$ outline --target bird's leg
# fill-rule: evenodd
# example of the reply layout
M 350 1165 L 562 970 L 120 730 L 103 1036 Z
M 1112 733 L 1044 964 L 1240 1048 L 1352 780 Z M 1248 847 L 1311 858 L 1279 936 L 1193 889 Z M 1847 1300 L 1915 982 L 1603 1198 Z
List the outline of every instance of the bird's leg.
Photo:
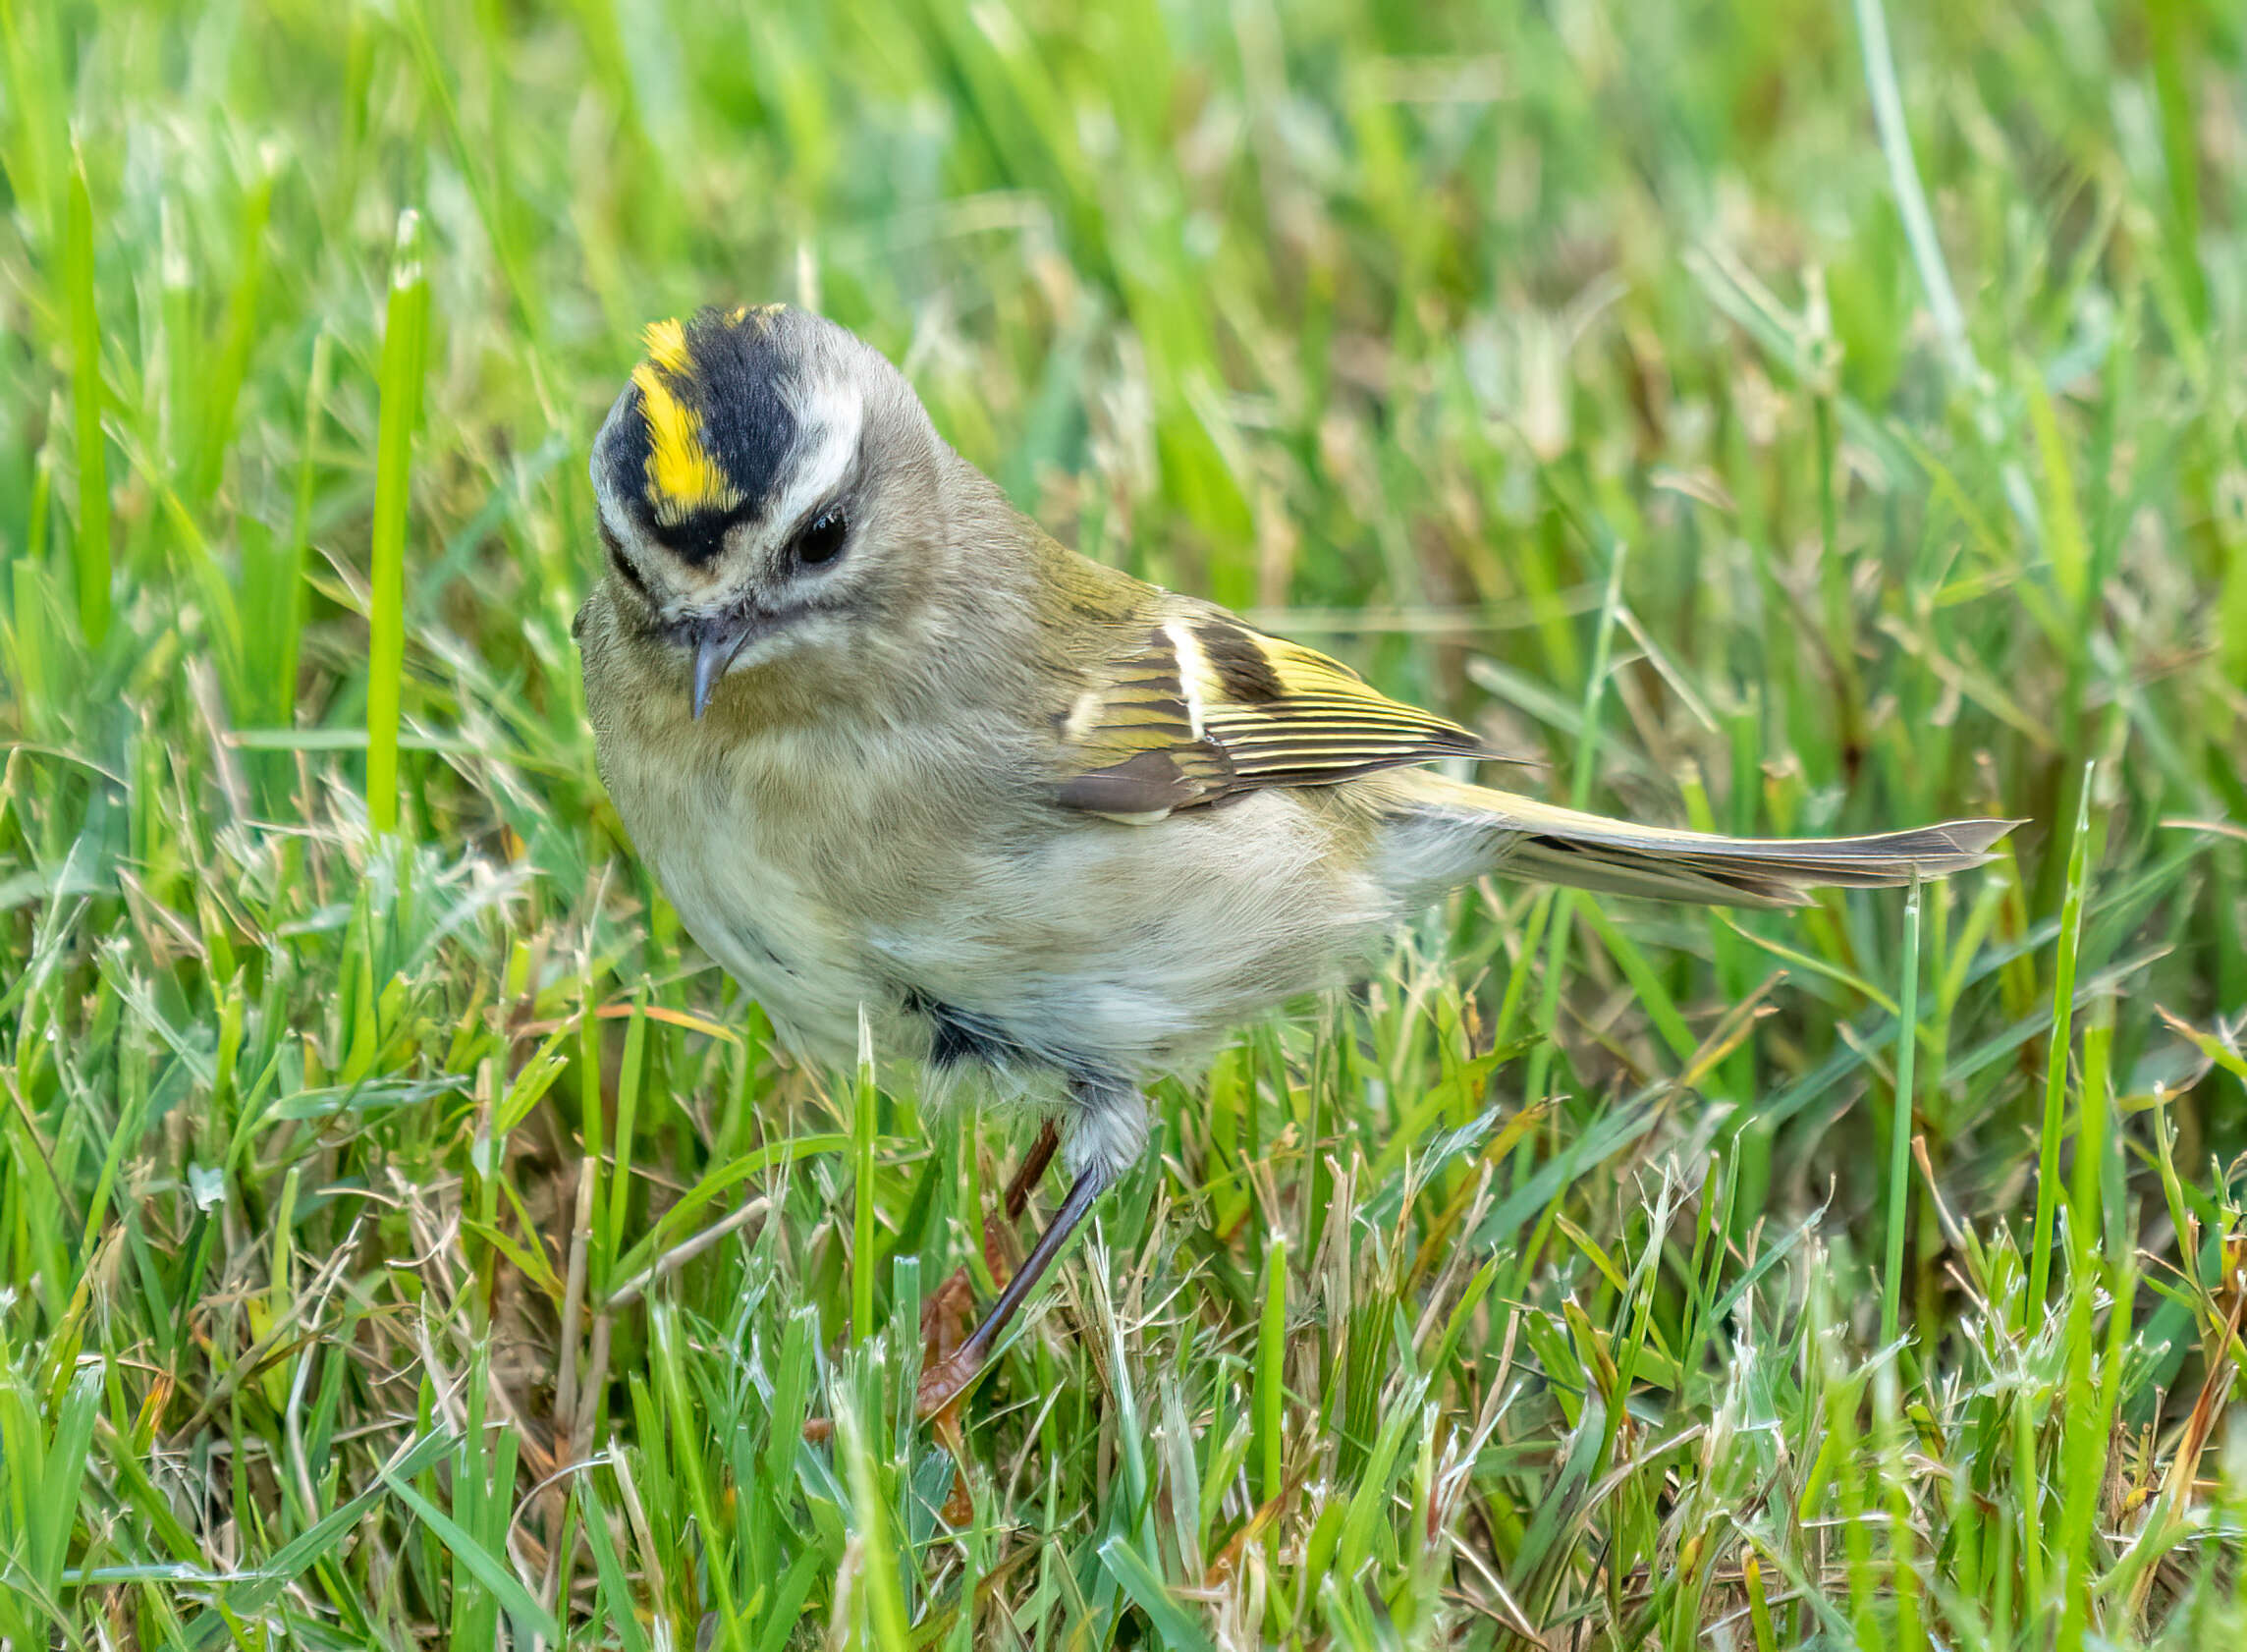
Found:
M 920 1316 L 925 1364 L 933 1365 L 952 1354 L 974 1302 L 969 1271 L 963 1266 L 956 1269 L 924 1302 Z M 1007 1188 L 1002 1202 L 1006 1223 L 1017 1222 L 1026 1207 L 1030 1193 L 1047 1169 L 1058 1147 L 1058 1128 L 1049 1119 Z M 1007 1266 L 1003 1250 L 1000 1215 L 986 1216 L 983 1232 L 985 1261 L 995 1281 L 1004 1282 Z
M 1079 1173 L 1062 1206 L 1022 1265 L 1010 1280 L 987 1315 L 958 1349 L 923 1373 L 916 1397 L 916 1409 L 924 1419 L 946 1411 L 981 1373 L 1001 1336 L 1078 1226 L 1086 1219 L 1100 1194 L 1113 1179 L 1113 1171 L 1095 1163 Z
M 1001 1213 L 987 1215 L 982 1235 L 986 1265 L 995 1282 L 1009 1278 L 1004 1232 L 1022 1217 L 1030 1194 L 1052 1161 L 1059 1144 L 1057 1126 L 1049 1118 L 1004 1193 Z M 921 1319 L 924 1371 L 946 1369 L 959 1350 L 959 1328 L 966 1324 L 974 1303 L 969 1270 L 963 1265 L 956 1270 L 924 1306 Z M 953 1526 L 964 1526 L 973 1518 L 973 1506 L 965 1475 L 965 1448 L 956 1410 L 938 1417 L 936 1427 L 957 1461 L 954 1483 L 943 1510 L 943 1518 Z M 950 1395 L 939 1405 L 950 1404 Z
M 1059 1144 L 1057 1125 L 1048 1118 L 1028 1154 L 1005 1192 L 1004 1209 L 1009 1223 L 1018 1220 L 1026 1207 L 1029 1194 L 1048 1168 Z
M 958 1326 L 965 1324 L 973 1305 L 973 1290 L 968 1269 L 961 1265 L 922 1303 L 920 1318 L 924 1370 L 931 1373 L 948 1368 L 960 1354 Z M 1003 1209 L 1008 1223 L 1020 1220 L 1031 1192 L 1048 1168 L 1059 1146 L 1058 1127 L 1049 1119 L 1004 1192 Z M 1004 1269 L 999 1240 L 999 1215 L 987 1216 L 983 1238 L 987 1263 L 996 1280 Z M 831 1437 L 832 1421 L 827 1417 L 808 1418 L 803 1429 L 805 1439 L 817 1443 Z M 995 1338 L 1003 1323 L 985 1325 Z M 973 1369 L 979 1370 L 982 1360 L 978 1358 Z M 925 1378 L 921 1392 L 928 1392 Z
M 920 1416 L 935 1419 L 939 1431 L 957 1431 L 955 1404 L 983 1371 L 1005 1331 L 1105 1189 L 1137 1160 L 1147 1142 L 1149 1124 L 1144 1099 L 1130 1081 L 1105 1073 L 1078 1069 L 1069 1075 L 1071 1140 L 1068 1161 L 1075 1177 L 1063 1204 L 1019 1270 L 1008 1281 L 988 1314 L 959 1349 L 926 1367 L 915 1399 Z M 1042 1163 L 1048 1149 L 1042 1138 L 1031 1158 Z M 1028 1183 L 1018 1178 L 1025 1199 Z

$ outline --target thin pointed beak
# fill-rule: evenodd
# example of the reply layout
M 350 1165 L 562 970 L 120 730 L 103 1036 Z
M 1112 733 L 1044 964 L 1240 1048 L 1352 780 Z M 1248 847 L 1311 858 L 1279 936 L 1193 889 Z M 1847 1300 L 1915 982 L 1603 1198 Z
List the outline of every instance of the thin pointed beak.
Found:
M 691 694 L 691 715 L 700 721 L 714 690 L 743 647 L 765 629 L 761 615 L 745 614 L 708 622 L 695 640 Z

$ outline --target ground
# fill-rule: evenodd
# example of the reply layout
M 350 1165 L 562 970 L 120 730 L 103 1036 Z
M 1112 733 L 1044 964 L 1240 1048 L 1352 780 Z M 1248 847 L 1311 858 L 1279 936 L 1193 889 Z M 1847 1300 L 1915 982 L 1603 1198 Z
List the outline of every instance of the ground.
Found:
M 759 7 L 0 2 L 0 1645 L 1213 1647 L 2234 1647 L 2246 1639 L 2247 1439 L 2227 1407 L 2242 1323 L 2247 875 L 2247 25 L 2220 1 L 1496 0 L 1480 3 L 858 0 Z M 1481 886 L 1410 929 L 1362 990 L 1245 1029 L 1212 1071 L 1157 1089 L 1157 1154 L 1123 1184 L 949 1440 L 908 1420 L 922 1339 L 992 1289 L 980 1224 L 1031 1129 L 787 1060 L 636 865 L 593 771 L 569 621 L 598 566 L 585 449 L 653 317 L 773 298 L 819 306 L 901 360 L 949 438 L 1068 542 L 1304 638 L 1535 761 L 1517 783 L 1650 820 L 1774 833 L 1854 831 L 1994 812 L 2025 819 L 1998 863 L 1940 886 L 1735 917 Z

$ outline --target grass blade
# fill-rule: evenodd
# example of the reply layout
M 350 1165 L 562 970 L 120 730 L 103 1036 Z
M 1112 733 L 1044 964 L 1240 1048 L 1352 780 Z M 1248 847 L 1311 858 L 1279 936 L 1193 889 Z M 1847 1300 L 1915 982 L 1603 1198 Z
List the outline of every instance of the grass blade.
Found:
M 1100 1563 L 1109 1575 L 1149 1619 L 1162 1644 L 1181 1652 L 1215 1652 L 1215 1646 L 1203 1629 L 1171 1593 L 1145 1558 L 1122 1532 L 1107 1537 L 1098 1551 Z
M 2082 776 L 2077 816 L 2073 827 L 2055 964 L 2051 1031 L 2048 1045 L 2045 1101 L 2039 1142 L 2037 1188 L 2030 1242 L 2028 1294 L 2024 1299 L 2022 1329 L 2026 1331 L 2049 1299 L 2054 1222 L 2059 1190 L 2059 1153 L 2072 1042 L 2071 1034 L 2079 945 L 2089 878 L 2090 815 L 2095 765 L 2086 765 Z
M 528 1592 L 510 1567 L 463 1526 L 410 1485 L 394 1470 L 384 1469 L 381 1479 L 391 1492 L 439 1537 L 443 1544 L 500 1603 L 510 1616 L 553 1645 L 560 1645 L 563 1637 L 557 1622 Z
M 908 1652 L 910 1640 L 904 1602 L 900 1586 L 900 1557 L 872 1453 L 856 1404 L 838 1404 L 836 1425 L 855 1518 L 860 1551 L 863 1626 L 866 1638 L 853 1644 L 871 1645 L 883 1652 Z
M 112 568 L 111 516 L 102 416 L 101 330 L 96 304 L 91 204 L 83 155 L 75 151 L 68 181 L 63 275 L 71 346 L 73 413 L 79 476 L 79 518 L 74 545 L 80 629 L 90 647 L 104 641 L 110 624 Z
M 1891 1129 L 1891 1143 L 1887 1213 L 1887 1249 L 1880 1338 L 1885 1346 L 1893 1343 L 1898 1333 L 1905 1257 L 1910 1179 L 1910 1142 L 1914 1128 L 1915 1063 L 1918 1041 L 1918 1012 L 1923 886 L 1915 871 L 1905 908 L 1905 943 Z
M 1288 1286 L 1288 1243 L 1284 1235 L 1274 1238 L 1267 1247 L 1267 1268 L 1254 1381 L 1255 1428 L 1254 1460 L 1258 1468 L 1257 1494 L 1260 1504 L 1278 1497 L 1284 1480 L 1285 1369 Z
M 374 513 L 370 552 L 369 660 L 366 710 L 367 743 L 366 789 L 369 823 L 378 834 L 395 833 L 399 824 L 398 764 L 404 647 L 404 556 L 411 495 L 412 439 L 419 418 L 428 303 L 419 213 L 409 207 L 399 218 L 379 371 L 380 409 L 377 443 Z
M 876 1248 L 876 1152 L 879 1097 L 872 1051 L 870 1026 L 861 1009 L 859 1058 L 852 1088 L 853 1239 L 850 1262 L 851 1301 L 850 1339 L 853 1345 L 863 1345 L 873 1334 L 878 1258 Z

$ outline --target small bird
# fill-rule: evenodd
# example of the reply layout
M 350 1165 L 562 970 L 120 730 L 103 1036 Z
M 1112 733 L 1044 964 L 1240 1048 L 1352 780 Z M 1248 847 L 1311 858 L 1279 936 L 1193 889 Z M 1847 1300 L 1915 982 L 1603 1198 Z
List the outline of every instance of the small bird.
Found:
M 1863 838 L 1739 840 L 1631 824 L 1464 783 L 1415 765 L 1488 755 L 1466 728 L 1387 697 L 1338 661 L 1063 548 L 943 441 L 903 373 L 847 329 L 801 309 L 767 304 L 659 321 L 593 444 L 590 468 L 607 570 L 575 620 L 599 769 L 626 827 L 695 939 L 761 1003 L 786 1040 L 811 1060 L 849 1063 L 865 1029 L 881 1058 L 920 1063 L 937 1094 L 967 1074 L 1049 1119 L 1017 1192 L 1043 1169 L 1059 1119 L 1070 1185 L 1059 1212 L 974 1333 L 921 1380 L 922 1413 L 943 1409 L 973 1381 L 1014 1312 L 1101 1194 L 1141 1155 L 1150 1131 L 1141 1081 L 1205 1058 L 1234 1025 L 1292 996 L 1345 979 L 1405 915 L 1486 872 L 1635 897 L 1744 907 L 1800 906 L 1813 886 L 1891 886 L 1979 864 L 2013 822 L 1980 818 Z

